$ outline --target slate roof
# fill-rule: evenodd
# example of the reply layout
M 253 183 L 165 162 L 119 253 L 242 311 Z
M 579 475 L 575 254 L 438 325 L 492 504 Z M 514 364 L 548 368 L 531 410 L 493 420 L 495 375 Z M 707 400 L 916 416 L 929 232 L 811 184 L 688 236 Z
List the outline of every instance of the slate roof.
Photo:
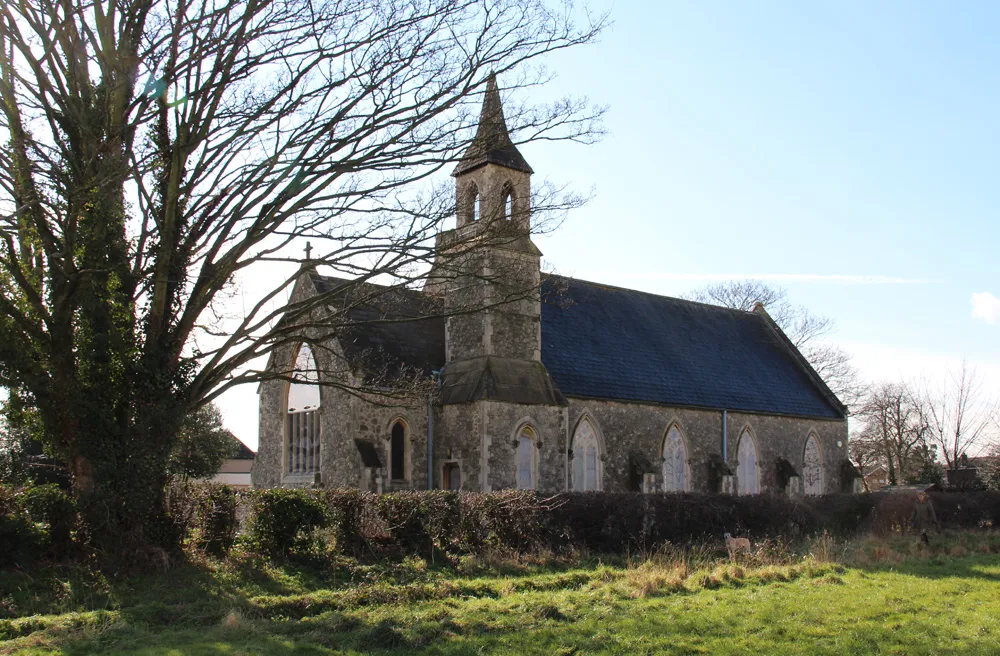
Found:
M 476 135 L 451 175 L 455 176 L 473 170 L 488 163 L 492 163 L 528 173 L 533 173 L 531 168 L 511 140 L 505 120 L 495 74 L 491 74 L 488 80 L 479 124 Z
M 557 276 L 546 276 L 543 281 L 541 328 L 542 363 L 556 385 L 542 385 L 556 404 L 564 403 L 563 396 L 643 402 L 747 412 L 838 419 L 847 416 L 843 407 L 763 315 Z M 445 322 L 442 317 L 408 320 L 434 311 L 433 300 L 416 290 L 394 290 L 367 303 L 353 303 L 347 297 L 340 299 L 354 325 L 340 338 L 350 363 L 359 369 L 374 367 L 415 370 L 428 374 L 445 366 Z M 477 398 L 493 388 L 509 387 L 506 378 L 517 383 L 520 371 L 504 374 L 501 386 L 496 380 L 501 362 L 452 371 L 455 402 Z M 320 293 L 333 289 L 344 280 L 314 275 L 312 280 Z M 491 375 L 471 376 L 486 371 Z
M 436 300 L 418 291 L 406 289 L 390 289 L 374 284 L 351 284 L 349 292 L 334 296 L 328 304 L 334 309 L 346 313 L 349 325 L 339 337 L 349 364 L 356 370 L 370 372 L 374 370 L 390 375 L 405 370 L 427 374 L 443 366 L 445 358 L 445 342 L 444 317 L 430 316 L 440 312 Z M 312 281 L 318 292 L 327 293 L 350 281 L 313 274 Z
M 567 396 L 623 400 L 750 412 L 841 419 L 846 415 L 842 405 L 811 376 L 808 365 L 804 366 L 762 315 L 557 276 L 548 276 L 543 282 L 542 322 L 542 360 L 561 390 Z

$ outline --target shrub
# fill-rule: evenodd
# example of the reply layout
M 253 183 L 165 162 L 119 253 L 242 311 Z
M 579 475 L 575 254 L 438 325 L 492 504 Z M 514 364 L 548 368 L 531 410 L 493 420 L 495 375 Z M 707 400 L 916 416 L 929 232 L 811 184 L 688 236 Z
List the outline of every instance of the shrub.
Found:
M 229 552 L 235 540 L 238 527 L 237 516 L 237 498 L 233 489 L 227 485 L 207 485 L 204 495 L 199 505 L 198 514 L 201 537 L 201 545 L 208 553 L 218 556 L 222 556 Z
M 43 531 L 35 525 L 19 501 L 16 491 L 8 487 L 0 486 L 0 568 L 26 564 L 36 559 L 44 544 L 45 538 Z
M 379 516 L 384 520 L 394 548 L 403 553 L 421 555 L 429 558 L 437 551 L 456 554 L 461 548 L 461 540 L 457 534 L 462 512 L 459 493 L 437 490 L 426 492 L 408 491 L 376 496 Z
M 62 559 L 70 553 L 73 542 L 77 513 L 75 504 L 71 496 L 54 484 L 15 488 L 7 486 L 0 486 L 0 567 L 29 564 L 43 558 Z
M 19 503 L 33 522 L 43 528 L 47 551 L 55 558 L 62 558 L 69 554 L 72 544 L 72 533 L 77 521 L 77 508 L 74 499 L 64 490 L 57 485 L 51 484 L 32 486 L 21 489 Z
M 367 525 L 372 523 L 372 511 L 375 495 L 355 489 L 337 489 L 324 493 L 324 499 L 330 514 L 330 521 L 333 529 L 337 550 L 343 553 L 360 557 L 369 545 L 369 541 L 375 537 L 373 528 Z
M 281 489 L 262 490 L 251 495 L 251 510 L 247 530 L 247 544 L 253 551 L 276 558 L 286 558 L 296 553 L 309 550 L 315 543 L 315 530 L 330 525 L 330 514 L 321 494 L 299 489 Z

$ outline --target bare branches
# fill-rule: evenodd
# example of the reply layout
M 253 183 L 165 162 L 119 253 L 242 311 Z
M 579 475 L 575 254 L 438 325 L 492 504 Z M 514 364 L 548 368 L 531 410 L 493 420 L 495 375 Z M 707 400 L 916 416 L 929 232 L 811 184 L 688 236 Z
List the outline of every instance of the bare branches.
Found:
M 142 423 L 134 397 L 168 394 L 183 406 L 196 405 L 232 384 L 258 380 L 264 375 L 257 364 L 307 329 L 335 336 L 355 322 L 348 306 L 333 312 L 335 298 L 371 305 L 379 295 L 423 287 L 436 253 L 435 236 L 455 212 L 454 196 L 428 182 L 456 161 L 471 137 L 488 73 L 496 72 L 513 88 L 529 88 L 549 79 L 541 61 L 548 53 L 593 41 L 605 18 L 578 22 L 573 4 L 507 0 L 486 4 L 472 0 L 143 0 L 22 0 L 0 6 L 0 126 L 11 136 L 0 157 L 0 303 L 12 310 L 0 327 L 0 339 L 9 351 L 33 354 L 36 370 L 51 372 L 51 379 L 28 375 L 24 362 L 3 368 L 4 384 L 49 386 L 31 392 L 63 422 L 71 412 L 86 414 L 86 389 L 98 390 L 122 430 Z M 542 106 L 512 105 L 506 116 L 516 142 L 562 139 L 588 142 L 599 136 L 602 110 L 576 98 Z M 304 236 L 318 246 L 308 265 L 348 279 L 344 289 L 286 303 L 304 264 L 294 242 Z M 533 231 L 543 231 L 580 199 L 543 186 L 532 202 Z M 236 289 L 249 270 L 263 265 L 271 272 L 266 288 Z M 495 232 L 469 241 L 469 248 L 525 237 Z M 442 307 L 426 307 L 413 321 L 443 316 Z M 441 260 L 434 275 L 447 275 L 448 264 Z M 242 302 L 239 312 L 231 304 L 237 291 Z
M 987 398 L 984 392 L 982 378 L 963 360 L 958 373 L 949 373 L 948 379 L 936 387 L 925 385 L 921 393 L 928 417 L 932 439 L 939 449 L 949 469 L 958 469 L 963 456 L 977 456 L 997 440 L 996 417 L 999 405 L 997 399 Z

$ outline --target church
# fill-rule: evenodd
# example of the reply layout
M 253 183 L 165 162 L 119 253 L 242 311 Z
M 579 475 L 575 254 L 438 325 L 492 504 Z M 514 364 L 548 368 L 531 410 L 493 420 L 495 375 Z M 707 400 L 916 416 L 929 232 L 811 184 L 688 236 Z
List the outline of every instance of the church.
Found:
M 531 168 L 509 137 L 495 78 L 489 80 L 476 136 L 455 169 L 457 226 L 436 236 L 434 265 L 422 289 L 383 288 L 320 275 L 304 266 L 291 294 L 294 301 L 322 294 L 328 299 L 303 324 L 301 341 L 276 349 L 268 366 L 274 375 L 259 387 L 259 450 L 251 473 L 254 487 L 353 487 L 378 492 L 412 489 L 490 491 L 511 488 L 556 492 L 570 490 L 812 495 L 852 490 L 856 473 L 847 458 L 847 410 L 761 306 L 747 312 L 565 277 L 540 273 L 540 252 L 531 241 Z M 409 393 L 391 394 L 391 380 L 405 381 Z M 384 395 L 356 391 L 381 386 Z

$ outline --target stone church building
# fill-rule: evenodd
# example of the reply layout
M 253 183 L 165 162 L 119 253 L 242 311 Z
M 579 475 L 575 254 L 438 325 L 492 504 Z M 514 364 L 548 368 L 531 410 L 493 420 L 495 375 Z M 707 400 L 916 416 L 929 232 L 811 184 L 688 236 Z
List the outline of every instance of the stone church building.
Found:
M 376 285 L 348 285 L 304 267 L 292 293 L 293 301 L 322 293 L 333 299 L 310 316 L 300 342 L 275 351 L 268 366 L 285 378 L 264 381 L 259 388 L 260 443 L 252 474 L 255 487 L 297 486 L 358 487 L 375 491 L 438 488 L 484 491 L 513 488 L 547 491 L 580 490 L 820 494 L 852 489 L 853 470 L 847 462 L 847 410 L 762 308 L 746 312 L 564 277 L 540 274 L 540 253 L 530 239 L 530 185 L 532 170 L 508 136 L 496 82 L 490 79 L 476 137 L 454 172 L 458 212 L 457 227 L 437 235 L 435 266 L 424 289 L 379 293 Z M 374 396 L 355 391 L 376 373 L 413 383 L 420 393 Z M 343 329 L 321 330 L 324 321 L 341 322 Z M 514 286 L 529 291 L 510 295 Z

